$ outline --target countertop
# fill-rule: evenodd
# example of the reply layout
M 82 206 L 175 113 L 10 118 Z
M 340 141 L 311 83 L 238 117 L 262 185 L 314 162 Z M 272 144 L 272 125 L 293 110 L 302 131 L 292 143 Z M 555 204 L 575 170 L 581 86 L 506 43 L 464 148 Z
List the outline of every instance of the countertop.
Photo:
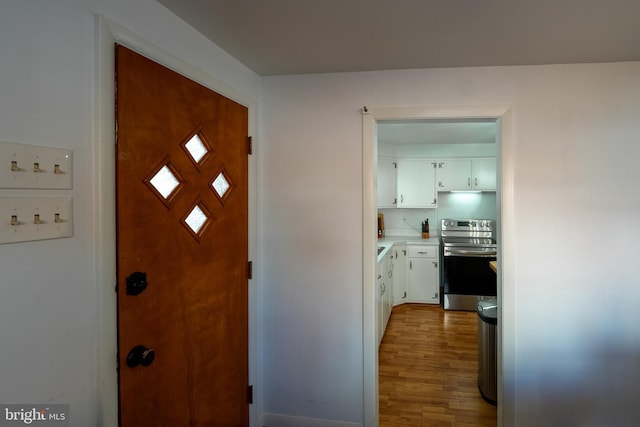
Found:
M 431 234 L 429 239 L 422 239 L 421 235 L 409 236 L 405 235 L 401 236 L 386 236 L 378 239 L 378 247 L 383 246 L 390 246 L 396 243 L 416 244 L 435 245 L 440 245 L 440 237 L 435 235 Z
M 422 245 L 440 246 L 440 237 L 433 234 L 431 234 L 429 239 L 424 239 L 419 235 L 386 236 L 378 239 L 377 247 L 384 247 L 385 249 L 378 255 L 377 259 L 379 263 L 394 244 Z

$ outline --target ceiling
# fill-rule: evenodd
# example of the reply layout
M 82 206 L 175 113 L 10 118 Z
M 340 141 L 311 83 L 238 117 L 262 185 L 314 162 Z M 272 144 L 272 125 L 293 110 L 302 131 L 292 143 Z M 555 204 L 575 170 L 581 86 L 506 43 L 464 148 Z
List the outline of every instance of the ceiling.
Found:
M 527 65 L 627 61 L 640 60 L 640 0 L 269 0 L 156 0 L 259 75 L 265 76 L 315 73 L 501 65 Z
M 429 68 L 632 61 L 640 60 L 640 0 L 191 0 L 156 0 L 260 76 Z M 422 143 L 495 143 L 496 133 L 495 123 L 479 122 L 430 122 L 379 123 L 378 141 L 384 143 L 411 144 Z

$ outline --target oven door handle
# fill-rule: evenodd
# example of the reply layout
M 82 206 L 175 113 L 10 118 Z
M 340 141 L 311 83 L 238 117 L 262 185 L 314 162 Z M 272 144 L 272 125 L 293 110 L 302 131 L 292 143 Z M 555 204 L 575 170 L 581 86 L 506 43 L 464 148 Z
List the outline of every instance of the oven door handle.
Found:
M 480 251 L 473 249 L 456 249 L 450 248 L 445 250 L 445 256 L 455 256 L 478 257 L 494 257 L 498 254 L 496 250 L 488 250 Z

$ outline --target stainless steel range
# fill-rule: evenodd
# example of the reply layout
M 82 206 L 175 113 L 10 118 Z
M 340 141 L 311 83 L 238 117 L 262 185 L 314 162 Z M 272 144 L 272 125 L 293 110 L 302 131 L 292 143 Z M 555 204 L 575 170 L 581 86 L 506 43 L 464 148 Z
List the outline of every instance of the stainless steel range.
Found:
M 443 304 L 445 310 L 462 310 L 475 311 L 479 300 L 488 297 L 495 297 L 497 293 L 497 283 L 496 274 L 489 268 L 489 261 L 496 260 L 497 248 L 494 232 L 494 221 L 486 219 L 442 219 L 441 224 L 441 273 L 443 288 Z

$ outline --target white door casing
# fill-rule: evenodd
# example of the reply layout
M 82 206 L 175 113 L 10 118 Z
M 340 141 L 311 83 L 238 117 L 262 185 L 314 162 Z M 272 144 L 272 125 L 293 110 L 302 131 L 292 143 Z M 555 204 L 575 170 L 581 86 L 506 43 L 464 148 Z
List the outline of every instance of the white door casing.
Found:
M 364 371 L 363 392 L 363 426 L 378 426 L 378 358 L 376 332 L 376 311 L 377 211 L 376 204 L 377 120 L 469 119 L 494 118 L 500 130 L 497 134 L 497 186 L 496 190 L 498 209 L 497 227 L 498 257 L 498 296 L 500 325 L 497 336 L 498 390 L 498 427 L 513 425 L 515 417 L 514 410 L 514 378 L 515 346 L 514 313 L 515 297 L 512 284 L 514 280 L 514 247 L 513 168 L 515 147 L 512 111 L 510 105 L 484 106 L 386 107 L 364 107 L 363 112 L 363 213 L 363 367 Z

